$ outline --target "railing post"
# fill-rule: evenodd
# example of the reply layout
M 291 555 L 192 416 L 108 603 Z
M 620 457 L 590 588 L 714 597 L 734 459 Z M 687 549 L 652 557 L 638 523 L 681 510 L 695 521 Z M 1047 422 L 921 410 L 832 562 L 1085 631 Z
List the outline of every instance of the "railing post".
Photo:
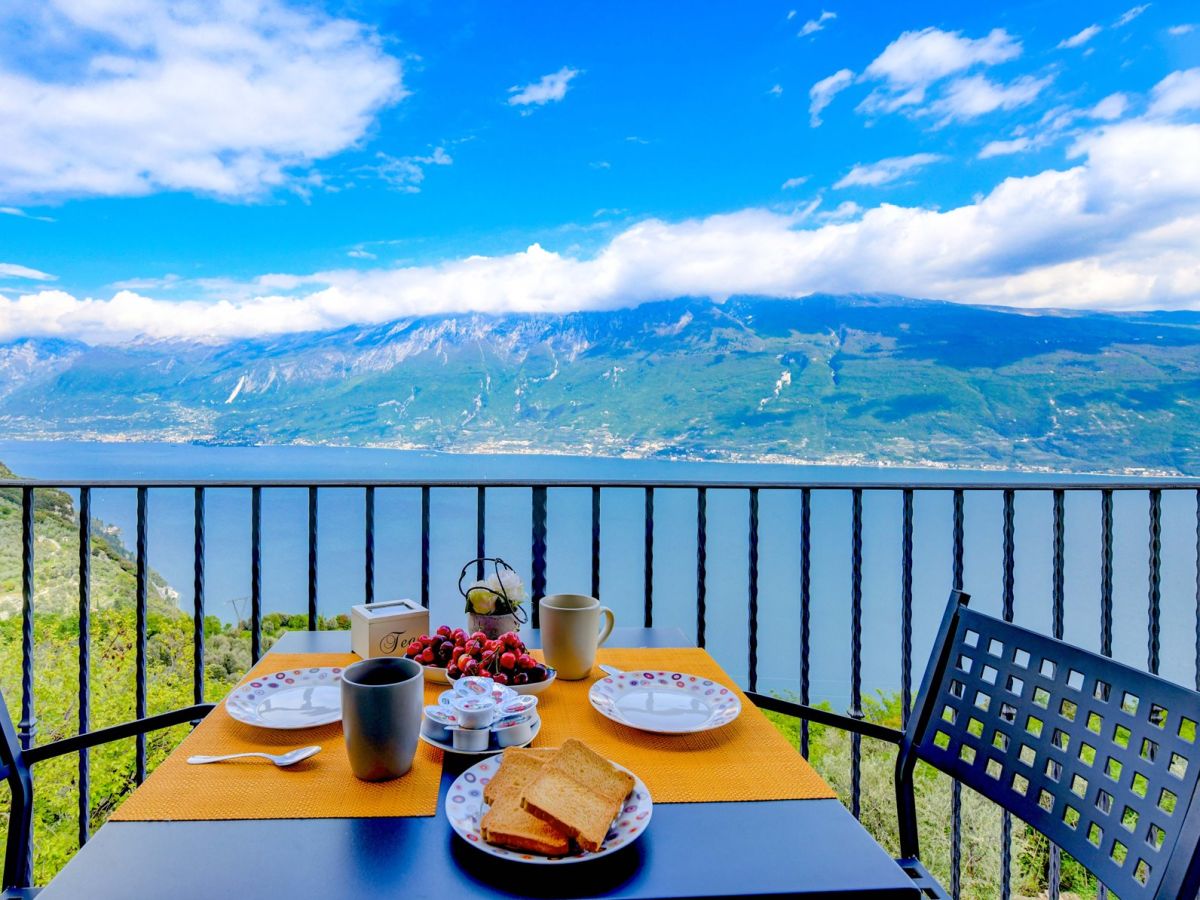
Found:
M 532 570 L 532 603 L 535 610 L 546 591 L 547 549 L 547 489 L 543 486 L 535 486 L 532 490 L 532 544 L 531 548 Z
M 644 627 L 649 628 L 653 626 L 653 560 L 654 538 L 654 487 L 645 487 L 644 539 Z
M 1053 491 L 1053 518 L 1052 531 L 1053 553 L 1052 584 L 1052 629 L 1055 639 L 1062 639 L 1065 626 L 1064 619 L 1065 609 L 1064 585 L 1065 571 L 1065 520 L 1064 491 L 1057 489 Z M 1048 885 L 1049 900 L 1058 900 L 1061 888 L 1061 852 L 1059 847 L 1051 841 L 1049 846 Z
M 430 598 L 430 487 L 426 485 L 421 487 L 421 573 L 420 579 L 422 607 L 429 608 Z M 535 628 L 537 607 L 534 603 Z
M 309 485 L 308 491 L 308 630 L 317 630 L 319 621 L 318 613 L 318 489 L 315 485 Z
M 1013 490 L 1008 489 L 1003 492 L 1003 575 L 1002 616 L 1006 622 L 1012 622 L 1014 618 L 1015 584 L 1015 494 Z M 1001 842 L 1001 900 L 1008 900 L 1011 895 L 1011 883 L 1012 819 L 1011 814 L 1006 811 L 1002 813 Z
M 862 622 L 862 488 L 853 488 L 852 493 L 851 579 L 851 630 L 850 717 L 857 720 L 863 720 L 861 672 Z M 851 735 L 851 790 L 852 812 L 856 819 L 861 817 L 861 735 L 856 732 Z
M 1196 518 L 1196 585 L 1195 598 L 1196 624 L 1195 662 L 1196 668 L 1195 680 L 1196 689 L 1200 691 L 1200 488 L 1195 492 Z
M 485 576 L 485 565 L 482 560 L 486 557 L 486 488 L 481 484 L 477 487 L 476 506 L 476 580 L 483 580 Z
M 901 628 L 901 709 L 902 729 L 907 729 L 913 700 L 912 691 L 912 624 L 913 574 L 913 521 L 914 493 L 912 489 L 905 489 L 902 494 L 902 529 Z
M 961 834 L 962 784 L 956 779 L 952 779 L 951 816 L 951 893 L 953 900 L 958 900 L 961 896 Z M 962 591 L 964 574 L 964 493 L 960 488 L 953 491 L 952 579 L 953 587 Z
M 369 485 L 365 487 L 364 496 L 364 602 L 369 604 L 374 602 L 375 573 L 375 548 L 374 544 L 375 532 L 375 488 Z
M 136 610 L 135 639 L 136 644 L 135 701 L 135 718 L 146 717 L 148 702 L 147 668 L 148 554 L 148 490 L 145 486 L 137 488 L 136 537 L 136 593 L 135 606 Z M 146 735 L 140 732 L 135 739 L 135 782 L 140 785 L 146 777 Z
M 1151 673 L 1158 674 L 1160 665 L 1161 587 L 1161 490 L 1152 488 L 1149 492 L 1149 549 L 1148 604 L 1148 666 Z
M 800 558 L 800 599 L 801 615 L 800 638 L 800 692 L 802 705 L 810 705 L 810 634 L 811 612 L 810 576 L 811 522 L 811 489 L 806 487 L 801 489 Z M 809 728 L 807 719 L 802 719 L 800 723 L 800 747 L 802 755 L 807 759 L 809 755 Z
M 82 734 L 90 730 L 90 655 L 91 501 L 90 487 L 81 487 L 79 495 L 79 594 L 78 611 L 79 623 L 78 646 L 78 694 L 79 698 L 78 731 Z M 90 764 L 89 750 L 85 748 L 78 753 L 78 844 L 82 847 L 90 836 Z
M 748 554 L 748 682 L 751 693 L 757 691 L 758 640 L 758 580 L 759 550 L 758 546 L 759 530 L 759 497 L 758 488 L 752 487 L 749 491 Z
M 697 491 L 697 567 L 696 571 L 697 585 L 697 647 L 705 648 L 706 636 L 707 547 L 707 489 L 701 486 Z
M 206 546 L 205 523 L 205 488 L 199 486 L 194 489 L 194 586 L 193 679 L 194 704 L 204 703 L 205 687 L 205 580 Z
M 591 520 L 592 530 L 591 553 L 591 596 L 600 599 L 600 563 L 601 541 L 601 489 L 594 485 L 591 489 Z
M 22 492 L 22 666 L 21 720 L 18 725 L 18 735 L 22 749 L 27 750 L 33 746 L 36 729 L 34 687 L 34 568 L 35 564 L 34 503 L 34 490 L 30 487 L 23 487 Z M 32 815 L 26 825 L 26 853 L 21 874 L 21 884 L 28 884 L 32 882 L 33 856 L 33 830 Z M 32 804 L 32 793 L 27 801 Z M 32 774 L 29 781 L 32 786 Z
M 257 663 L 262 654 L 262 596 L 261 523 L 262 487 L 257 485 L 252 488 L 251 499 L 251 654 L 253 663 Z

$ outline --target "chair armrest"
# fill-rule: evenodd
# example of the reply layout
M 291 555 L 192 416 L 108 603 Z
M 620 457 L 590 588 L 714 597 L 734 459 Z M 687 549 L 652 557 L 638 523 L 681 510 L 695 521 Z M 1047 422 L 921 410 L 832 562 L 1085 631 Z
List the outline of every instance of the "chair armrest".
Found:
M 830 726 L 897 745 L 901 744 L 904 733 L 896 729 L 819 708 L 783 700 L 767 695 L 751 692 L 745 695 L 760 708 Z
M 215 704 L 205 703 L 170 711 L 73 736 L 32 748 L 23 754 L 26 761 L 31 764 L 47 759 L 148 732 L 201 719 L 214 708 Z

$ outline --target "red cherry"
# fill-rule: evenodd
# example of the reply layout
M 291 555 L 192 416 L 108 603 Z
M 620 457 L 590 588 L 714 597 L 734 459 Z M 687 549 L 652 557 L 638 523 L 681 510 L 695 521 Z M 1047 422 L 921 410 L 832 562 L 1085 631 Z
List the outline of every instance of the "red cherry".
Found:
M 453 630 L 452 635 L 455 638 L 456 642 L 460 640 L 466 641 L 467 634 L 463 628 L 460 627 Z
M 461 667 L 464 675 L 471 676 L 476 675 L 479 670 L 479 665 L 477 661 L 471 658 L 466 665 Z
M 469 655 L 464 653 L 458 657 L 456 661 L 459 668 L 465 672 L 469 663 L 475 663 L 475 660 Z
M 428 646 L 420 655 L 419 659 L 423 664 L 428 665 L 434 663 L 434 650 Z
M 446 670 L 447 677 L 451 679 L 456 679 L 461 676 L 461 671 L 457 665 L 451 663 Z
M 548 671 L 543 665 L 538 664 L 528 670 L 529 679 L 530 683 L 539 683 L 545 680 L 548 676 Z
M 503 685 L 507 685 L 509 680 L 507 675 L 502 672 L 496 674 L 493 676 L 494 680 L 497 684 Z
M 529 674 L 523 671 L 516 674 L 512 682 L 517 685 L 523 685 L 529 683 Z
M 521 669 L 529 669 L 536 665 L 536 660 L 525 652 L 518 657 L 518 664 Z
M 451 637 L 453 633 L 451 628 L 447 625 L 442 625 L 437 628 L 436 633 L 444 637 Z
M 506 652 L 501 655 L 500 660 L 501 666 L 505 669 L 513 669 L 516 662 L 516 656 L 511 652 Z
M 470 639 L 480 642 L 481 644 L 488 639 L 486 634 L 481 631 L 476 631 L 470 635 Z

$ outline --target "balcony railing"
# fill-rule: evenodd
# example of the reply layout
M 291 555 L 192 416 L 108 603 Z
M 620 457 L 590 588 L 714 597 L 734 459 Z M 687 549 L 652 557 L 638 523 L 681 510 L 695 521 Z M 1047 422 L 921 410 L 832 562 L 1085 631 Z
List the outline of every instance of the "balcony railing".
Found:
M 760 576 L 767 561 L 765 543 L 781 553 L 777 541 L 764 541 L 763 498 L 785 498 L 768 517 L 767 528 L 784 516 L 796 530 L 797 541 L 782 550 L 790 573 L 787 602 L 799 608 L 794 699 L 807 708 L 820 698 L 814 696 L 813 643 L 845 642 L 849 658 L 845 713 L 817 711 L 820 722 L 851 727 L 849 806 L 856 816 L 861 812 L 861 736 L 888 737 L 888 728 L 864 723 L 863 630 L 876 638 L 894 633 L 900 660 L 895 684 L 901 695 L 901 725 L 906 724 L 914 687 L 914 611 L 940 612 L 947 585 L 980 594 L 995 588 L 1001 616 L 1011 622 L 1017 610 L 1017 498 L 1043 498 L 1025 511 L 1040 515 L 1048 503 L 1048 519 L 1033 526 L 1048 543 L 1049 573 L 1027 592 L 1047 598 L 1050 633 L 1061 639 L 1067 627 L 1068 498 L 1089 498 L 1071 518 L 1094 514 L 1087 546 L 1098 537 L 1098 554 L 1089 562 L 1075 558 L 1071 565 L 1098 568 L 1098 650 L 1113 656 L 1114 624 L 1116 587 L 1122 567 L 1145 568 L 1145 669 L 1157 673 L 1163 664 L 1164 568 L 1164 495 L 1170 496 L 1169 527 L 1175 545 L 1186 531 L 1188 551 L 1172 563 L 1173 582 L 1166 598 L 1172 619 L 1190 619 L 1194 628 L 1194 679 L 1200 689 L 1200 482 L 1129 480 L 982 482 L 812 482 L 449 480 L 361 480 L 301 481 L 8 481 L 2 487 L 21 496 L 22 654 L 19 734 L 24 748 L 32 747 L 36 732 L 34 666 L 35 491 L 52 488 L 72 491 L 78 505 L 78 730 L 91 728 L 90 548 L 95 494 L 102 491 L 135 491 L 135 713 L 147 715 L 148 511 L 152 491 L 191 491 L 192 684 L 195 703 L 205 701 L 205 627 L 208 545 L 206 510 L 215 491 L 249 491 L 249 621 L 251 659 L 263 653 L 263 496 L 271 491 L 306 491 L 308 626 L 317 629 L 322 609 L 318 575 L 322 498 L 334 492 L 362 492 L 361 597 L 373 602 L 377 586 L 377 501 L 383 491 L 419 493 L 419 544 L 408 549 L 418 557 L 419 600 L 431 606 L 432 498 L 441 491 L 474 492 L 474 556 L 495 555 L 487 525 L 489 497 L 511 488 L 529 492 L 529 585 L 534 600 L 545 594 L 554 557 L 550 551 L 548 499 L 559 492 L 590 493 L 590 558 L 571 577 L 600 597 L 602 560 L 609 532 L 602 534 L 602 505 L 620 495 L 625 515 L 619 523 L 622 542 L 641 532 L 641 598 L 626 598 L 645 627 L 656 625 L 656 499 L 686 495 L 686 528 L 674 502 L 668 547 L 674 556 L 694 539 L 694 570 L 670 580 L 671 598 L 694 591 L 694 639 L 701 648 L 709 642 L 712 615 L 744 617 L 745 641 L 741 660 L 722 659 L 752 693 L 760 693 L 760 637 L 780 627 L 764 619 Z M 745 599 L 710 594 L 711 500 L 719 494 L 723 510 L 740 509 L 745 536 Z M 817 533 L 827 545 L 833 527 L 848 554 L 847 590 L 824 588 L 820 593 L 848 615 L 848 630 L 841 634 L 813 633 L 814 565 L 828 562 L 814 544 Z M 894 596 L 896 618 L 864 615 L 864 555 L 877 551 L 884 538 L 899 542 L 895 582 L 886 577 L 872 591 Z M 948 542 L 949 572 L 924 606 L 916 602 L 913 567 L 919 545 L 934 540 Z M 999 537 L 998 569 L 976 565 L 967 585 L 967 498 L 984 498 L 971 525 L 996 529 Z M 957 897 L 961 888 L 962 790 L 955 781 L 950 798 L 950 889 Z M 915 528 L 917 506 L 928 497 L 948 506 L 948 534 Z M 87 841 L 91 816 L 87 751 L 79 757 L 79 841 Z M 1001 890 L 1008 897 L 1012 822 L 1003 816 Z M 871 524 L 887 519 L 887 535 L 864 538 L 864 496 L 872 503 Z M 1118 525 L 1127 530 L 1135 519 L 1144 537 L 1139 550 L 1114 537 Z M 140 783 L 147 773 L 145 739 L 137 738 L 134 779 Z M 1058 896 L 1058 854 L 1052 847 L 1048 877 L 1051 898 Z M 786 711 L 797 705 L 761 691 L 765 703 Z M 808 721 L 800 725 L 800 752 L 810 753 Z M 723 535 L 718 548 L 724 566 L 730 543 Z M 640 495 L 630 522 L 629 493 Z M 1194 584 L 1180 574 L 1195 563 Z M 1184 663 L 1173 657 L 1171 674 L 1177 675 Z M 531 604 L 532 624 L 537 627 L 537 604 Z M 921 645 L 915 658 L 924 660 L 927 646 Z M 940 528 L 943 514 L 929 517 Z M 338 613 L 349 605 L 339 596 Z

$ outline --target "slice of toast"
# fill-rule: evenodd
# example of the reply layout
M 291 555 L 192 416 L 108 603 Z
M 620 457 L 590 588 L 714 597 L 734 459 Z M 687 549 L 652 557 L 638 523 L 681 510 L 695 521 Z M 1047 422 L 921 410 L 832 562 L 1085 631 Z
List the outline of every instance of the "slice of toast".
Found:
M 484 787 L 483 797 L 486 803 L 494 806 L 502 796 L 510 796 L 518 800 L 524 787 L 540 773 L 544 762 L 525 754 L 513 754 L 511 750 L 505 750 L 499 769 Z
M 565 856 L 570 851 L 570 842 L 567 835 L 556 826 L 534 816 L 522 808 L 517 795 L 504 795 L 485 813 L 480 822 L 480 834 L 487 843 L 525 852 L 554 856 Z
M 610 762 L 583 743 L 575 739 L 568 739 L 548 764 L 560 770 L 579 783 L 619 807 L 635 786 L 631 775 L 614 767 Z
M 544 767 L 537 777 L 526 785 L 520 801 L 523 808 L 545 822 L 559 828 L 573 838 L 581 849 L 591 852 L 599 851 L 610 826 L 620 809 L 620 801 L 614 801 L 593 791 L 556 766 L 552 762 Z

